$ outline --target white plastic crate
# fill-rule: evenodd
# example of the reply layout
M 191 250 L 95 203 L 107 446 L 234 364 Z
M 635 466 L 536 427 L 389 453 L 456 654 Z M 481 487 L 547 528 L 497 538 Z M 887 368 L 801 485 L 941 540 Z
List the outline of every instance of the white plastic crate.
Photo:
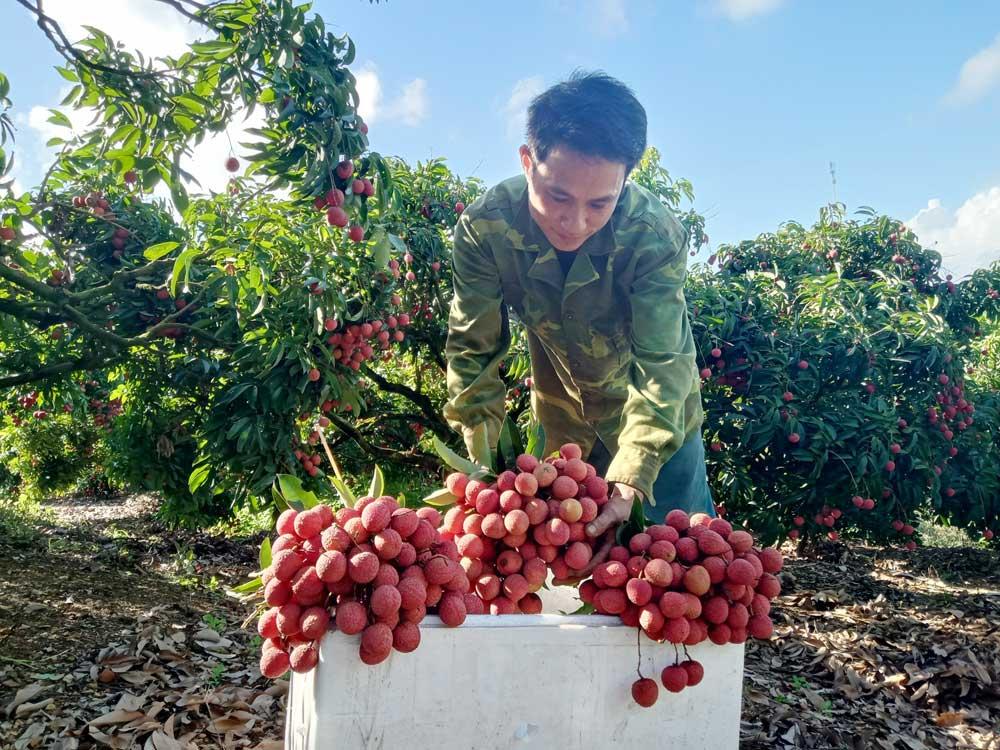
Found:
M 382 664 L 366 667 L 359 658 L 360 637 L 329 632 L 321 645 L 319 667 L 306 675 L 293 675 L 288 699 L 286 750 L 471 750 L 535 748 L 547 750 L 680 747 L 689 750 L 737 750 L 739 734 L 744 649 L 742 645 L 717 646 L 709 642 L 688 648 L 689 655 L 703 664 L 706 673 L 701 685 L 673 694 L 660 687 L 659 701 L 647 709 L 634 704 L 629 688 L 637 676 L 637 629 L 624 626 L 617 617 L 544 615 L 470 616 L 460 628 L 447 628 L 431 615 L 421 625 L 421 644 L 409 654 L 394 653 Z M 674 646 L 650 642 L 642 636 L 643 675 L 658 680 L 663 667 L 674 662 Z

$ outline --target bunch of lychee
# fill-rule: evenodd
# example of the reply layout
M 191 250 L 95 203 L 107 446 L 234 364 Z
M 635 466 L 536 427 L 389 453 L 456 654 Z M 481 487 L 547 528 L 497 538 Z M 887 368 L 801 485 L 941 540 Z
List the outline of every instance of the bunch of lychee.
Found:
M 600 507 L 607 502 L 607 482 L 598 476 L 594 467 L 582 460 L 580 445 L 565 444 L 557 455 L 541 461 L 527 453 L 516 458 L 516 470 L 502 471 L 492 483 L 457 472 L 447 476 L 446 486 L 455 498 L 455 503 L 446 513 L 440 532 L 444 539 L 454 539 L 475 595 L 482 601 L 482 613 L 501 614 L 538 614 L 543 605 L 536 592 L 543 586 L 550 569 L 557 580 L 568 578 L 572 572 L 587 568 L 593 554 L 593 541 L 585 533 L 585 525 L 597 517 Z
M 100 191 L 93 191 L 85 195 L 78 195 L 73 197 L 72 201 L 73 207 L 85 209 L 89 208 L 93 215 L 110 219 L 114 218 L 109 201 L 105 197 L 104 193 Z
M 664 524 L 651 526 L 631 538 L 627 546 L 612 547 L 609 560 L 594 569 L 592 580 L 581 584 L 581 598 L 602 614 L 619 615 L 626 624 L 638 626 L 653 640 L 693 646 L 707 639 L 717 644 L 742 643 L 749 637 L 768 639 L 774 630 L 769 615 L 771 600 L 780 593 L 780 584 L 775 574 L 782 568 L 782 556 L 775 548 L 755 548 L 752 534 L 743 530 L 734 530 L 727 521 L 700 513 L 689 516 L 682 510 L 668 512 Z
M 704 667 L 699 661 L 688 658 L 665 667 L 661 673 L 661 682 L 668 691 L 677 693 L 688 687 L 693 687 L 699 684 L 704 676 Z M 650 707 L 655 704 L 658 698 L 659 690 L 656 681 L 650 678 L 646 678 L 639 672 L 640 677 L 631 685 L 631 693 L 634 701 L 642 707 Z
M 315 198 L 313 205 L 318 210 L 326 210 L 327 220 L 330 225 L 343 228 L 348 226 L 349 216 L 344 206 L 349 195 L 357 196 L 361 201 L 374 195 L 375 189 L 373 183 L 367 178 L 355 176 L 355 166 L 352 160 L 344 160 L 335 168 L 336 184 L 328 192 Z M 361 225 L 355 224 L 348 229 L 348 237 L 351 241 L 360 242 L 364 240 L 364 229 Z
M 780 583 L 775 575 L 782 567 L 782 555 L 774 548 L 756 548 L 751 534 L 743 530 L 734 530 L 729 522 L 700 513 L 690 516 L 682 510 L 668 512 L 664 524 L 653 525 L 631 537 L 627 546 L 612 547 L 609 560 L 594 568 L 593 577 L 580 586 L 581 599 L 601 614 L 618 615 L 625 624 L 638 627 L 652 640 L 687 646 L 709 640 L 718 645 L 744 642 L 750 637 L 767 640 L 774 631 L 770 616 L 770 603 L 780 592 Z M 690 684 L 684 664 L 664 669 L 663 685 L 675 693 Z
M 400 342 L 404 340 L 405 335 L 402 329 L 410 324 L 410 315 L 403 313 L 398 316 L 390 315 L 384 320 L 378 319 L 358 324 L 352 324 L 342 327 L 339 321 L 331 317 L 324 321 L 324 329 L 330 334 L 326 341 L 333 349 L 333 357 L 339 363 L 356 371 L 360 369 L 361 364 L 374 356 L 376 347 L 383 351 L 388 350 L 393 341 Z
M 455 626 L 462 624 L 466 613 L 464 596 L 469 586 L 454 543 L 441 540 L 435 528 L 441 517 L 434 508 L 409 509 L 400 507 L 392 496 L 366 497 L 359 499 L 354 508 L 335 510 L 323 504 L 304 511 L 285 510 L 276 522 L 278 536 L 271 548 L 272 562 L 263 572 L 264 599 L 268 607 L 259 618 L 258 631 L 263 640 L 260 670 L 265 677 L 278 678 L 288 671 L 307 672 L 318 663 L 318 644 L 331 625 L 346 635 L 360 634 L 360 659 L 369 666 L 386 660 L 394 647 L 399 652 L 412 652 L 420 642 L 419 624 L 433 606 L 446 625 Z

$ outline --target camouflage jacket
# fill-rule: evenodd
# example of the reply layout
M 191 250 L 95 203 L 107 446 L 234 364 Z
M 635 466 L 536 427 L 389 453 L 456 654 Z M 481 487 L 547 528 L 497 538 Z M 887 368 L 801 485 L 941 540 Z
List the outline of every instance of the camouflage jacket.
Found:
M 683 290 L 686 275 L 687 233 L 676 217 L 648 191 L 628 181 L 608 224 L 580 247 L 565 277 L 556 252 L 529 214 L 526 179 L 522 175 L 496 185 L 465 210 L 455 229 L 453 264 L 454 291 L 446 349 L 448 398 L 444 418 L 471 443 L 471 428 L 486 421 L 491 445 L 495 445 L 504 413 L 505 390 L 498 368 L 510 345 L 509 311 L 525 325 L 532 365 L 532 410 L 546 430 L 547 453 L 566 442 L 580 443 L 586 457 L 598 435 L 613 457 L 605 478 L 635 487 L 648 497 L 659 470 L 688 437 L 699 432 L 703 416 L 694 345 Z

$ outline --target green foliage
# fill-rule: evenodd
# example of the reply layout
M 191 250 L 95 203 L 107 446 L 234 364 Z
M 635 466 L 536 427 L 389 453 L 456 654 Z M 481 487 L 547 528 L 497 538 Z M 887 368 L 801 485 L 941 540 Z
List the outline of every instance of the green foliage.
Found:
M 197 455 L 197 444 L 189 429 L 198 425 L 192 418 L 190 406 L 175 398 L 165 398 L 158 401 L 132 401 L 115 421 L 106 439 L 109 453 L 107 472 L 114 481 L 130 487 L 161 492 L 163 499 L 160 512 L 168 522 L 194 526 L 209 524 L 227 514 L 228 509 L 224 498 L 217 498 L 206 489 L 192 494 L 188 489 L 188 479 Z
M 368 462 L 372 456 L 430 469 L 434 459 L 415 448 L 424 429 L 448 435 L 439 410 L 444 397 L 440 372 L 390 365 L 396 350 L 399 362 L 432 361 L 442 369 L 449 233 L 460 201 L 472 201 L 481 187 L 455 178 L 440 160 L 413 167 L 366 152 L 366 126 L 357 114 L 352 41 L 325 33 L 323 20 L 291 2 L 242 1 L 208 6 L 197 15 L 213 33 L 176 59 L 166 57 L 153 66 L 93 28 L 61 75 L 74 84 L 64 103 L 98 111 L 95 125 L 57 141 L 64 149 L 36 192 L 0 198 L 0 216 L 15 236 L 1 246 L 10 263 L 0 265 L 0 386 L 35 383 L 71 399 L 78 370 L 115 372 L 124 416 L 110 439 L 112 475 L 119 481 L 164 492 L 167 520 L 203 524 L 266 497 L 276 474 L 299 471 L 308 485 L 324 482 L 314 451 L 320 429 L 328 430 L 335 450 Z M 253 132 L 251 163 L 221 195 L 196 195 L 179 159 L 207 134 L 224 129 L 240 105 L 265 111 L 265 126 Z M 172 208 L 149 193 L 161 182 L 171 190 Z M 333 225 L 335 218 L 365 232 L 363 240 Z M 367 363 L 383 356 L 387 369 L 377 374 Z M 30 225 L 42 228 L 29 244 Z
M 51 521 L 51 511 L 44 510 L 37 500 L 12 495 L 5 492 L 0 497 L 0 536 L 6 545 L 17 546 L 27 546 L 35 544 L 42 535 L 38 527 Z
M 810 230 L 792 222 L 769 234 L 718 250 L 719 272 L 696 268 L 689 278 L 688 295 L 703 381 L 710 474 L 716 500 L 771 541 L 788 532 L 805 535 L 830 533 L 823 519 L 837 509 L 836 529 L 881 540 L 908 541 L 892 523 L 914 523 L 917 510 L 928 506 L 951 521 L 974 527 L 995 525 L 998 513 L 996 433 L 998 424 L 992 397 L 966 384 L 964 369 L 971 332 L 954 326 L 965 324 L 962 287 L 939 277 L 940 255 L 920 247 L 912 233 L 897 222 L 868 209 L 859 210 L 860 219 L 847 219 L 842 206 L 831 206 Z M 874 510 L 857 509 L 853 496 L 875 500 Z
M 49 414 L 46 418 L 29 421 L 19 426 L 7 422 L 0 431 L 0 445 L 7 471 L 20 477 L 22 494 L 29 499 L 40 499 L 71 488 L 92 463 L 98 431 L 90 422 L 71 413 Z
M 357 113 L 353 41 L 329 33 L 321 19 L 290 0 L 235 0 L 198 9 L 204 39 L 176 58 L 147 61 L 93 28 L 61 73 L 73 86 L 64 103 L 98 114 L 87 130 L 53 140 L 62 150 L 41 186 L 19 197 L 0 189 L 0 387 L 8 416 L 0 446 L 10 458 L 2 463 L 37 494 L 68 485 L 87 468 L 87 453 L 68 454 L 71 437 L 26 447 L 27 438 L 68 420 L 98 450 L 93 487 L 101 487 L 102 467 L 112 483 L 161 491 L 168 522 L 200 525 L 265 513 L 272 503 L 346 502 L 366 492 L 374 463 L 385 469 L 384 486 L 401 487 L 414 502 L 441 485 L 435 446 L 461 467 L 465 448 L 440 417 L 446 395 L 444 355 L 451 293 L 451 232 L 461 210 L 484 191 L 480 181 L 459 179 L 440 158 L 413 166 L 368 150 L 367 128 Z M 811 229 L 794 223 L 717 251 L 718 270 L 691 268 L 687 293 L 704 385 L 710 481 L 725 510 L 772 540 L 794 530 L 806 536 L 829 533 L 814 519 L 839 510 L 836 529 L 874 539 L 903 541 L 892 526 L 926 508 L 934 518 L 975 531 L 997 526 L 1000 454 L 998 429 L 1000 266 L 958 282 L 940 276 L 940 257 L 893 219 L 866 208 L 849 220 L 842 206 L 829 206 Z M 240 109 L 262 109 L 264 125 L 251 133 L 249 165 L 239 163 L 224 194 L 204 194 L 179 165 L 195 144 L 226 127 Z M 511 349 L 501 367 L 510 422 L 491 470 L 507 466 L 521 441 L 535 454 L 542 450 L 530 418 L 530 363 L 522 329 L 514 323 Z M 631 176 L 682 218 L 693 251 L 708 241 L 688 180 L 672 178 L 651 148 Z M 0 75 L 0 180 L 10 170 L 12 134 L 7 80 Z M 853 495 L 877 501 L 873 511 L 855 509 Z M 170 202 L 154 197 L 156 186 L 166 186 Z

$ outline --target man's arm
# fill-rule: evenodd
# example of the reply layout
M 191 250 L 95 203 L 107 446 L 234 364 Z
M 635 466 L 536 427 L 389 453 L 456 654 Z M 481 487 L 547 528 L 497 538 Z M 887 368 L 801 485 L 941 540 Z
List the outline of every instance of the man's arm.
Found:
M 606 474 L 607 480 L 634 488 L 648 498 L 652 496 L 652 486 L 662 466 L 682 446 L 685 437 L 684 406 L 695 379 L 695 352 L 683 289 L 686 276 L 686 237 L 664 237 L 651 230 L 651 239 L 675 245 L 667 252 L 649 253 L 647 261 L 640 260 L 630 294 L 632 362 L 629 373 L 628 396 L 623 409 L 623 418 L 618 449 Z
M 444 408 L 444 416 L 451 426 L 462 433 L 471 454 L 472 428 L 485 421 L 490 445 L 496 444 L 504 414 L 505 389 L 499 374 L 499 365 L 510 345 L 509 325 L 498 271 L 492 254 L 477 233 L 467 211 L 456 225 L 453 255 L 453 274 L 454 294 L 450 309 L 449 330 L 446 347 L 448 400 Z
M 596 519 L 587 525 L 586 532 L 590 537 L 598 537 L 628 519 L 634 502 L 652 497 L 652 486 L 661 468 L 682 445 L 685 437 L 684 406 L 695 376 L 695 353 L 683 290 L 686 273 L 686 236 L 681 232 L 663 235 L 650 228 L 649 243 L 659 243 L 659 247 L 649 248 L 637 268 L 635 281 L 630 291 L 632 364 L 629 370 L 628 396 L 624 406 L 618 451 L 613 458 L 606 473 L 606 479 L 614 485 L 611 496 Z M 601 562 L 596 554 L 592 564 Z

